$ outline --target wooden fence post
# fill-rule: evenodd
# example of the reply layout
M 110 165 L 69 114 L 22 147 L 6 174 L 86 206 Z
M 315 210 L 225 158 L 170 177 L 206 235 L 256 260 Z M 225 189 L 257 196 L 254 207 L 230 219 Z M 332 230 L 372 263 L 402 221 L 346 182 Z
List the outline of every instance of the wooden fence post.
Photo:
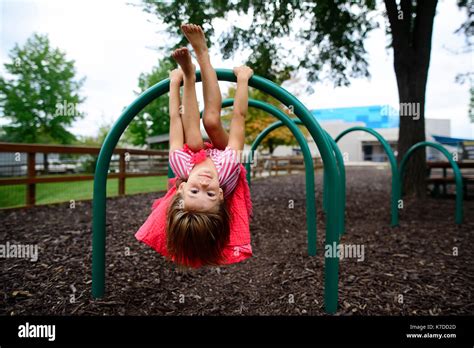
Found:
M 28 152 L 27 155 L 27 178 L 30 179 L 34 179 L 36 175 L 36 171 L 35 168 L 36 164 L 35 157 L 36 153 L 32 152 Z M 35 205 L 36 188 L 36 184 L 34 183 L 28 183 L 27 185 L 26 198 L 26 205 L 27 207 L 31 207 Z
M 126 170 L 125 153 L 120 153 L 119 166 L 119 184 L 118 191 L 119 196 L 121 196 L 125 195 L 125 172 Z

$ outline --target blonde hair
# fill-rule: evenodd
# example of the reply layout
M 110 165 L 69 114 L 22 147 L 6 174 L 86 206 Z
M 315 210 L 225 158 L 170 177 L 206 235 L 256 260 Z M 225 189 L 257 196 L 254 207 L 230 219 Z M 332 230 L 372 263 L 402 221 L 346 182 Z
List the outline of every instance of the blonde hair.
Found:
M 183 208 L 183 197 L 178 191 L 172 199 L 168 208 L 167 215 L 166 233 L 167 241 L 167 249 L 170 259 L 174 256 L 174 262 L 181 268 L 191 267 L 197 262 L 204 266 L 209 265 L 216 266 L 222 263 L 223 259 L 223 249 L 228 244 L 230 237 L 230 216 L 224 201 L 221 202 L 217 212 L 206 212 L 188 211 Z M 180 179 L 176 184 L 177 188 L 183 180 Z

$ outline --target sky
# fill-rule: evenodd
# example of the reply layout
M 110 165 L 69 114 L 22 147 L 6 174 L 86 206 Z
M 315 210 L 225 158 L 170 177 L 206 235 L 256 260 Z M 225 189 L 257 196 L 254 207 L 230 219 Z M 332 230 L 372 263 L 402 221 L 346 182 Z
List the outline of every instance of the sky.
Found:
M 155 16 L 147 14 L 139 7 L 128 5 L 132 3 L 138 4 L 140 0 L 0 0 L 0 74 L 4 74 L 3 64 L 10 61 L 7 55 L 16 43 L 22 44 L 35 32 L 48 35 L 52 45 L 66 52 L 67 58 L 75 60 L 78 77 L 87 77 L 80 94 L 87 99 L 78 109 L 87 115 L 72 126 L 71 131 L 77 135 L 96 135 L 99 125 L 115 121 L 120 115 L 122 110 L 136 98 L 139 74 L 150 71 L 162 56 L 155 48 L 170 38 L 164 33 L 164 27 Z M 455 75 L 474 70 L 474 58 L 472 53 L 456 54 L 461 51 L 465 43 L 465 36 L 453 33 L 465 19 L 465 14 L 458 9 L 455 0 L 441 0 L 438 6 L 433 35 L 431 59 L 426 97 L 426 118 L 443 118 L 451 120 L 451 136 L 474 138 L 474 126 L 468 120 L 469 84 L 461 85 L 455 82 Z M 315 92 L 309 96 L 305 90 L 307 83 L 304 79 L 295 84 L 284 85 L 290 92 L 295 93 L 309 109 L 380 105 L 398 106 L 398 96 L 393 64 L 392 50 L 386 48 L 388 40 L 382 25 L 380 29 L 374 30 L 365 44 L 368 52 L 370 79 L 352 79 L 350 87 L 336 87 L 329 81 L 311 85 Z M 211 58 L 215 68 L 231 68 L 244 63 L 245 57 L 243 53 L 230 60 L 223 61 L 217 47 L 211 49 Z M 246 20 L 239 17 L 217 23 L 216 28 L 227 27 L 232 20 Z M 228 89 L 229 83 L 220 83 L 223 93 Z M 200 85 L 197 90 L 200 102 L 202 101 Z

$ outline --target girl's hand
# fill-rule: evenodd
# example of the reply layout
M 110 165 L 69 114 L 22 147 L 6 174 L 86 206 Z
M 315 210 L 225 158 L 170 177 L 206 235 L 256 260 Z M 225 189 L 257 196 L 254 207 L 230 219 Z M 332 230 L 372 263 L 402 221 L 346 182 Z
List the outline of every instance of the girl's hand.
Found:
M 169 75 L 170 81 L 170 83 L 174 83 L 181 84 L 181 83 L 183 80 L 184 75 L 182 70 L 180 69 L 175 69 L 171 71 Z
M 238 80 L 244 79 L 248 80 L 252 77 L 253 73 L 253 71 L 250 67 L 243 65 L 245 66 L 235 67 L 234 67 L 233 71 L 236 76 Z

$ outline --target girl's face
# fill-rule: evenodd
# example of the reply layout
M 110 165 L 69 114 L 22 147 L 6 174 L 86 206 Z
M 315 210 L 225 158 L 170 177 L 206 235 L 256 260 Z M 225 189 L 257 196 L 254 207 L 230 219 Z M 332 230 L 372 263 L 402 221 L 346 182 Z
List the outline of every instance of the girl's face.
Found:
M 178 190 L 184 198 L 184 209 L 203 212 L 204 211 L 212 211 L 217 212 L 219 206 L 223 199 L 223 190 L 219 187 L 218 174 L 204 167 L 192 171 L 189 176 L 187 181 L 180 184 Z

